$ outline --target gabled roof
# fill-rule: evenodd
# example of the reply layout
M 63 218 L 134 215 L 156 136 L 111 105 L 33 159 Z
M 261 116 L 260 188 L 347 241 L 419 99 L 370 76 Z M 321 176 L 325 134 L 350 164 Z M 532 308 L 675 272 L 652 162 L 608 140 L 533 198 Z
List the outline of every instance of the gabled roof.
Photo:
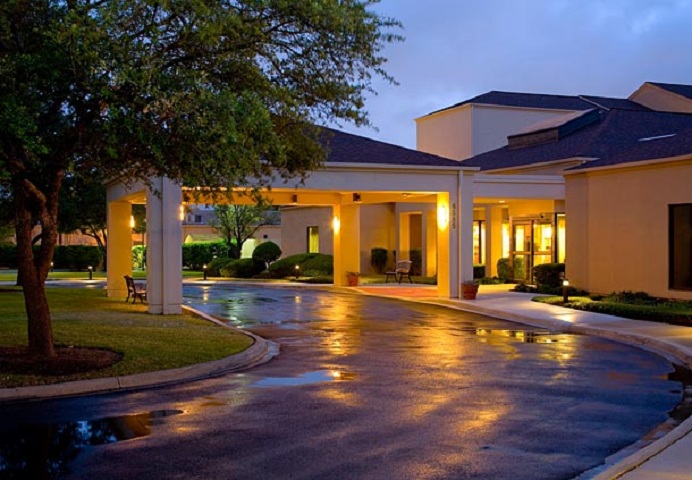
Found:
M 493 91 L 491 91 L 442 109 L 431 112 L 430 115 L 469 104 L 485 104 L 512 107 L 565 110 L 587 110 L 597 107 L 608 109 L 615 108 L 637 110 L 647 110 L 649 109 L 633 101 L 626 99 L 581 95 L 575 96 Z
M 692 115 L 686 114 L 650 111 L 639 111 L 614 109 L 610 111 L 602 111 L 600 120 L 585 126 L 553 142 L 513 149 L 505 147 L 481 154 L 463 161 L 462 165 L 479 167 L 484 171 L 525 167 L 535 164 L 578 158 L 593 158 L 605 161 L 622 163 L 630 161 L 624 152 L 635 147 L 638 156 L 664 154 L 653 142 L 676 137 L 666 137 L 659 140 L 649 140 L 651 145 L 644 145 L 645 141 L 639 140 L 676 134 L 683 138 L 682 133 L 692 128 Z M 676 151 L 692 152 L 692 144 L 677 143 L 675 139 Z M 594 162 L 589 162 L 588 167 L 593 166 Z
M 653 82 L 646 82 L 660 88 L 671 92 L 685 97 L 692 100 L 692 85 L 674 84 L 663 83 Z
M 406 148 L 329 128 L 324 128 L 328 133 L 327 143 L 329 148 L 328 158 L 325 162 L 344 163 L 380 164 L 422 166 L 462 167 L 458 161 L 419 151 Z

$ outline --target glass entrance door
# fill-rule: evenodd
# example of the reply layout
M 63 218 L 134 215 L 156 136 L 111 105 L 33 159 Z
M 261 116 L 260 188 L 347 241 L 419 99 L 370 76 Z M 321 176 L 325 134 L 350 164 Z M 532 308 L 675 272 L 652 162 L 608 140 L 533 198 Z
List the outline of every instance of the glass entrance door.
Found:
M 544 263 L 550 263 L 554 257 L 554 231 L 552 219 L 532 218 L 523 218 L 521 219 L 511 219 L 511 225 L 512 237 L 510 257 L 513 268 L 515 280 L 529 283 L 533 282 L 532 273 L 533 267 Z

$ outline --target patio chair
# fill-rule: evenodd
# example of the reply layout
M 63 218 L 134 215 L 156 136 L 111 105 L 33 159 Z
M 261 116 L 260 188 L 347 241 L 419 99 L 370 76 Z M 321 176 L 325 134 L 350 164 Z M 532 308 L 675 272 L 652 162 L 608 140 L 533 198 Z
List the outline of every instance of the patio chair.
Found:
M 142 304 L 146 301 L 146 291 L 141 284 L 136 283 L 132 277 L 128 275 L 125 275 L 124 278 L 126 282 L 128 296 L 127 294 L 126 303 L 132 296 L 133 304 L 135 303 L 138 298 Z
M 412 278 L 412 261 L 408 260 L 401 260 L 397 261 L 395 270 L 385 272 L 386 276 L 385 282 L 388 282 L 390 276 L 393 276 L 396 281 L 400 284 L 405 276 L 408 278 L 410 283 L 413 283 Z

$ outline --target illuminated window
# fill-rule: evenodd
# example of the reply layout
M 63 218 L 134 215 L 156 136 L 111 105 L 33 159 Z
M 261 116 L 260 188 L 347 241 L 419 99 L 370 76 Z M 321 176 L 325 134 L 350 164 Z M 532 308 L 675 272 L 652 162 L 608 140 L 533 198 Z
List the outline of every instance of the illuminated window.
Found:
M 692 204 L 669 205 L 669 285 L 670 289 L 692 290 Z
M 509 257 L 510 251 L 510 226 L 508 222 L 503 222 L 502 227 L 502 258 L 506 258 Z
M 307 253 L 319 253 L 319 228 L 316 226 L 311 226 L 307 228 Z
M 566 249 L 565 248 L 565 242 L 566 234 L 565 236 L 566 226 L 566 218 L 564 213 L 560 213 L 562 214 L 557 214 L 556 225 L 557 223 L 557 262 L 561 263 L 565 262 Z
M 486 232 L 485 229 L 485 221 L 481 220 L 475 220 L 473 227 L 473 238 L 474 260 L 474 264 L 485 264 L 485 250 L 484 245 Z

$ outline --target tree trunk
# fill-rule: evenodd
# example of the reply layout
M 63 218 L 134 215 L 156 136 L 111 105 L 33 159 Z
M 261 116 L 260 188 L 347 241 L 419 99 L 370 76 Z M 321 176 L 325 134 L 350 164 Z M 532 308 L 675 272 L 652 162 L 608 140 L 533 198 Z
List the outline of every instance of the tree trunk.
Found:
M 18 181 L 14 190 L 17 247 L 18 255 L 18 275 L 21 279 L 28 322 L 28 345 L 30 353 L 48 357 L 55 355 L 51 316 L 45 290 L 45 280 L 48 274 L 58 236 L 57 229 L 57 191 L 62 177 L 58 176 L 53 182 L 53 191 L 48 198 L 27 180 Z M 32 247 L 32 233 L 36 218 L 40 218 L 41 230 L 41 242 L 36 259 Z

